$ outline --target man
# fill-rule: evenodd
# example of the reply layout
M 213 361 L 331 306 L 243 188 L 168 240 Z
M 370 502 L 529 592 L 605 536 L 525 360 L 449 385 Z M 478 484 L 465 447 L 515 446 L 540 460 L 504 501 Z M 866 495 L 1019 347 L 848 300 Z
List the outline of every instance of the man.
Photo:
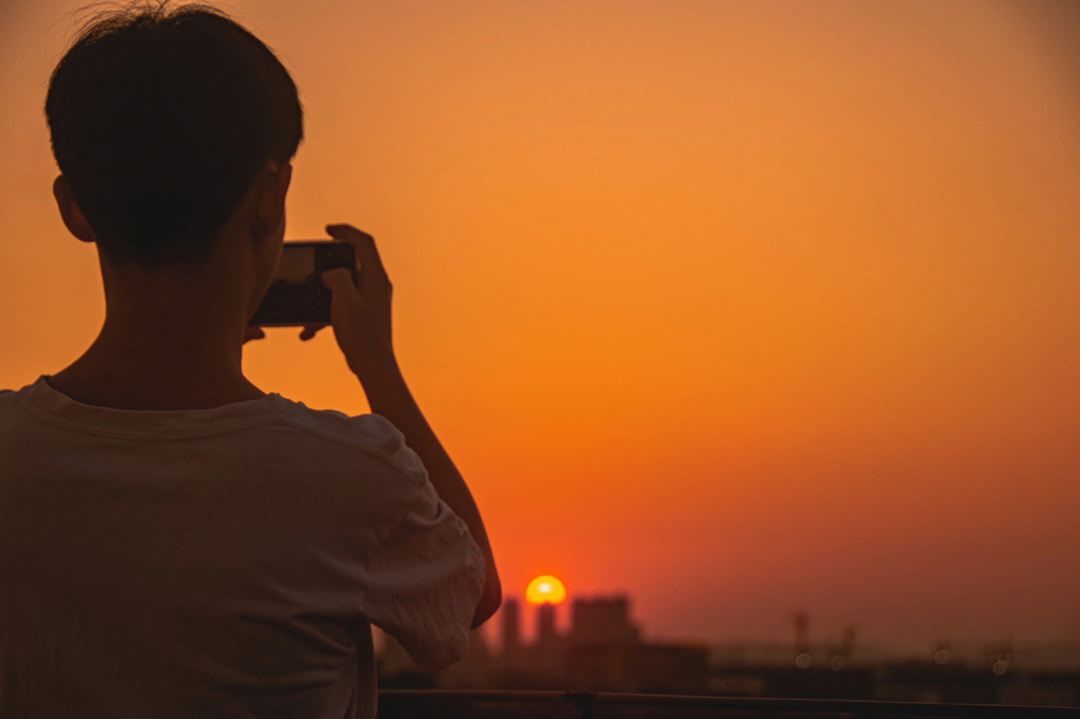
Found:
M 371 624 L 394 636 L 421 666 L 436 671 L 463 656 L 469 628 L 483 623 L 500 605 L 500 585 L 485 530 L 469 490 L 416 405 L 399 371 L 391 340 L 390 285 L 371 237 L 347 225 L 329 225 L 328 234 L 357 250 L 358 287 L 343 268 L 322 275 L 332 294 L 332 332 L 375 413 L 356 417 L 316 410 L 253 386 L 241 373 L 241 344 L 263 333 L 247 326 L 271 281 L 282 247 L 291 162 L 302 137 L 302 112 L 292 78 L 264 43 L 211 7 L 187 6 L 168 12 L 163 8 L 108 15 L 83 32 L 53 72 L 45 107 L 59 170 L 53 189 L 63 222 L 75 237 L 98 247 L 107 313 L 99 337 L 72 365 L 21 389 L 0 393 L 0 716 L 374 716 L 375 684 Z

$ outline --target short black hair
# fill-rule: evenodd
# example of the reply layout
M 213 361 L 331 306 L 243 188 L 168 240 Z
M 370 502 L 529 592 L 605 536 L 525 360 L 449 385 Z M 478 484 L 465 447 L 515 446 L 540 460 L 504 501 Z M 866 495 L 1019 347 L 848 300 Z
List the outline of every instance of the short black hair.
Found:
M 167 10 L 167 0 L 96 15 L 62 58 L 51 76 L 45 106 L 53 150 L 61 173 L 68 179 L 74 200 L 93 229 L 101 251 L 115 267 L 131 262 L 147 268 L 180 265 L 194 269 L 204 264 L 212 252 L 217 235 L 252 186 L 258 172 L 270 161 L 289 162 L 303 137 L 303 112 L 295 83 L 272 51 L 261 41 L 218 9 L 196 3 Z

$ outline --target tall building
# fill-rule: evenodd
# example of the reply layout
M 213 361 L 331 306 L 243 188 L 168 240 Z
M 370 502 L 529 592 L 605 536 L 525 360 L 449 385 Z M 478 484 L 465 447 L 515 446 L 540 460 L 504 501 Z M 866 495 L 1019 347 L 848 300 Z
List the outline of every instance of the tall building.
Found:
M 520 616 L 520 606 L 517 599 L 511 597 L 504 599 L 501 608 L 501 649 L 504 653 L 517 651 L 521 645 Z
M 680 691 L 686 693 L 703 692 L 707 683 L 708 671 L 708 654 L 705 648 L 645 643 L 641 641 L 639 628 L 630 618 L 630 602 L 626 595 L 575 599 L 572 606 L 571 629 L 566 638 L 566 665 L 575 667 L 563 677 L 563 685 L 573 689 L 595 691 Z
M 555 628 L 555 605 L 545 603 L 538 606 L 538 624 L 537 643 L 541 645 L 551 645 L 557 638 L 557 634 Z
M 572 606 L 570 641 L 579 644 L 625 644 L 638 642 L 639 628 L 631 622 L 629 616 L 629 600 L 625 595 L 612 598 L 583 598 L 575 599 Z

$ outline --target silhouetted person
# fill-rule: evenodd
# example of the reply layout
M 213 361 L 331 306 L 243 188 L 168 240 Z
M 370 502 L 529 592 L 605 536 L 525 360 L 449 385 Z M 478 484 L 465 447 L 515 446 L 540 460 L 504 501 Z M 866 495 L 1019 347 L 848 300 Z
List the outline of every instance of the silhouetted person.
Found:
M 190 7 L 110 14 L 83 32 L 53 71 L 45 109 L 60 175 L 52 187 L 64 223 L 75 237 L 98 247 L 107 312 L 99 337 L 72 365 L 16 391 L 0 392 L 0 716 L 118 716 L 371 717 L 376 703 L 371 624 L 394 636 L 423 668 L 439 669 L 463 656 L 469 628 L 484 622 L 500 604 L 500 586 L 483 525 L 469 491 L 410 395 L 391 348 L 390 284 L 371 238 L 348 225 L 327 226 L 331 236 L 357 250 L 359 292 L 344 268 L 322 275 L 332 294 L 332 326 L 338 344 L 376 414 L 356 416 L 317 410 L 254 386 L 241 372 L 241 344 L 263 333 L 246 327 L 272 279 L 282 248 L 291 163 L 302 137 L 302 112 L 295 85 L 273 53 L 246 30 L 212 8 Z

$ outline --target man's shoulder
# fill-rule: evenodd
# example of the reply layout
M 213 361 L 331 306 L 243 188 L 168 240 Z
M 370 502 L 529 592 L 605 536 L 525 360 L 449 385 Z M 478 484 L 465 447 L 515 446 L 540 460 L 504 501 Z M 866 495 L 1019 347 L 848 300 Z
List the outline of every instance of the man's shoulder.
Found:
M 379 464 L 393 475 L 406 475 L 415 487 L 426 481 L 426 472 L 418 457 L 406 446 L 403 434 L 385 418 L 372 414 L 349 415 L 334 409 L 316 409 L 273 392 L 261 398 L 204 410 L 178 411 L 118 410 L 82 404 L 55 390 L 42 379 L 17 390 L 0 391 L 0 429 L 34 439 L 61 438 L 83 446 L 87 441 L 75 437 L 93 438 L 91 444 L 101 451 L 114 446 L 126 452 L 167 453 L 167 445 L 207 447 L 208 451 L 245 458 L 266 465 L 278 462 L 282 471 L 295 467 L 295 460 L 331 473 L 346 472 L 360 461 L 371 471 L 377 471 Z
M 339 451 L 361 453 L 383 461 L 412 478 L 416 484 L 426 480 L 426 472 L 418 456 L 406 445 L 404 436 L 393 424 L 381 416 L 374 414 L 350 415 L 334 409 L 312 409 L 300 402 L 282 398 L 284 409 L 281 416 L 283 422 L 294 431 L 323 440 L 325 449 L 335 448 Z
M 32 387 L 28 385 L 19 389 L 5 388 L 0 388 L 0 416 L 11 416 L 15 412 L 14 408 L 19 405 L 19 397 Z
M 369 414 L 350 415 L 338 410 L 330 409 L 313 409 L 298 401 L 282 398 L 285 410 L 282 416 L 288 424 L 302 431 L 321 436 L 334 442 L 378 452 L 392 456 L 404 445 L 404 438 L 400 431 L 387 420 L 379 415 Z

